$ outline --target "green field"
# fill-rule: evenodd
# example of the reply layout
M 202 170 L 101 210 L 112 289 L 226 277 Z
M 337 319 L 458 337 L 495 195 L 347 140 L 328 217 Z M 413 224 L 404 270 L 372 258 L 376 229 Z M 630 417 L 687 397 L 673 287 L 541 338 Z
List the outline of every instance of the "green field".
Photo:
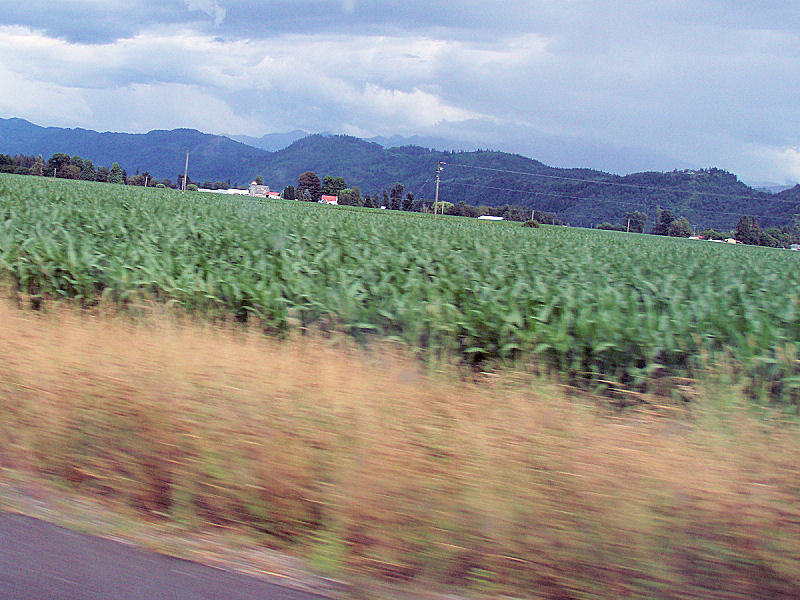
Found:
M 271 333 L 314 329 L 344 331 L 367 343 L 372 338 L 395 338 L 424 354 L 455 355 L 468 364 L 528 359 L 580 382 L 613 381 L 635 390 L 664 375 L 683 376 L 719 360 L 732 361 L 755 383 L 753 389 L 796 405 L 800 386 L 798 371 L 800 254 L 787 251 L 562 227 L 524 228 L 514 224 L 406 213 L 212 195 L 3 175 L 0 179 L 0 276 L 37 305 L 53 298 L 72 298 L 91 305 L 102 298 L 124 304 L 146 299 L 172 303 L 194 313 L 248 320 L 254 317 Z

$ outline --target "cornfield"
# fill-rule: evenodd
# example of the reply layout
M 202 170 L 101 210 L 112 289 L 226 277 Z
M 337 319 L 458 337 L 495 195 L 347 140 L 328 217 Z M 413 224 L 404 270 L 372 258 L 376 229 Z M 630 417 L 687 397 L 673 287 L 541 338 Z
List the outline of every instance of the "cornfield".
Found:
M 0 179 L 0 277 L 35 304 L 66 297 L 90 306 L 104 298 L 124 305 L 144 299 L 174 304 L 192 313 L 247 321 L 254 317 L 270 332 L 282 334 L 316 328 L 344 332 L 366 342 L 375 338 L 394 338 L 423 354 L 457 356 L 467 364 L 528 359 L 578 381 L 637 389 L 664 375 L 683 376 L 718 359 L 735 360 L 755 389 L 797 406 L 800 389 L 798 370 L 800 255 L 768 248 L 732 246 L 642 235 L 547 226 L 535 230 L 511 224 L 395 212 L 212 195 L 3 175 Z

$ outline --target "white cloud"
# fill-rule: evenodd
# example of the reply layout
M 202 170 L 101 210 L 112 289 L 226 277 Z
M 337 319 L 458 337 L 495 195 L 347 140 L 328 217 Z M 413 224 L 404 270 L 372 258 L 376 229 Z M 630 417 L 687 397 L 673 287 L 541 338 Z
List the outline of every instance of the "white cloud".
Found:
M 456 121 L 485 116 L 439 98 L 436 79 L 443 57 L 459 50 L 451 44 L 426 39 L 406 40 L 397 38 L 288 36 L 280 42 L 223 41 L 209 38 L 188 30 L 155 30 L 103 45 L 99 53 L 97 46 L 64 42 L 24 28 L 0 28 L 0 49 L 21 77 L 55 86 L 83 89 L 87 97 L 121 96 L 120 90 L 130 92 L 137 102 L 115 102 L 119 116 L 139 130 L 144 111 L 135 107 L 147 94 L 161 98 L 160 87 L 191 86 L 208 99 L 237 94 L 265 100 L 264 112 L 285 101 L 285 110 L 320 112 L 315 121 L 306 122 L 305 127 L 334 130 L 346 124 L 384 133 L 395 127 L 399 131 L 410 131 L 417 126 L 428 126 L 443 120 Z M 174 126 L 167 117 L 172 113 L 157 110 L 159 102 L 142 104 L 154 112 L 148 122 L 163 121 L 161 127 Z M 236 132 L 235 123 L 252 125 L 252 119 L 234 119 L 223 131 Z M 345 115 L 340 122 L 329 120 L 328 113 Z M 193 126 L 209 128 L 207 123 L 200 122 Z M 269 92 L 276 95 L 259 96 L 258 92 Z
M 352 86 L 345 90 L 339 89 L 338 99 L 346 101 L 356 121 L 363 130 L 384 134 L 393 133 L 411 133 L 420 128 L 427 128 L 445 121 L 462 121 L 485 116 L 445 103 L 436 95 L 417 89 L 406 91 L 395 89 L 387 89 L 375 84 L 367 84 L 361 90 Z
M 101 45 L 74 43 L 48 37 L 39 32 L 19 27 L 0 27 L 0 50 L 7 59 L 5 65 L 27 78 L 73 87 L 106 89 L 136 83 L 201 83 L 211 86 L 230 86 L 243 79 L 243 61 L 255 62 L 257 55 L 244 41 L 224 43 L 184 29 L 159 27 L 145 33 Z
M 800 147 L 792 146 L 778 147 L 754 144 L 747 146 L 746 155 L 749 159 L 749 164 L 740 165 L 743 179 L 753 181 L 773 182 L 782 184 L 800 182 Z

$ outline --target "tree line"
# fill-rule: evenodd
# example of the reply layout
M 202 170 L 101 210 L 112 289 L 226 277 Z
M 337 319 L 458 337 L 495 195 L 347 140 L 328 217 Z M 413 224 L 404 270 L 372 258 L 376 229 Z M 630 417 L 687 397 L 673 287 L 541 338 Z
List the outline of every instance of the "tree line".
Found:
M 717 231 L 713 229 L 704 229 L 697 236 L 705 239 L 724 240 L 732 238 L 742 243 L 759 246 L 788 248 L 794 244 L 800 243 L 800 215 L 795 215 L 792 225 L 777 227 L 761 228 L 755 216 L 743 215 L 739 219 L 735 228 L 729 231 Z M 672 210 L 657 208 L 655 222 L 649 233 L 657 235 L 688 238 L 693 235 L 693 229 L 688 219 L 684 217 L 676 218 Z M 603 222 L 595 227 L 598 229 L 644 233 L 649 219 L 648 215 L 641 211 L 625 212 L 622 223 Z
M 147 171 L 141 173 L 137 170 L 135 174 L 131 175 L 115 161 L 110 167 L 94 165 L 92 161 L 77 155 L 70 156 L 66 153 L 55 153 L 45 161 L 41 155 L 36 156 L 18 154 L 13 156 L 0 153 L 0 173 L 9 173 L 67 179 L 140 186 L 171 188 L 181 188 L 183 184 L 183 174 L 179 174 L 174 184 L 169 178 L 159 179 L 154 177 Z M 187 189 L 198 189 L 187 176 Z
M 89 159 L 65 153 L 55 153 L 45 161 L 41 155 L 0 155 L 0 172 L 78 180 L 153 187 L 182 188 L 184 175 L 179 173 L 174 184 L 169 178 L 157 179 L 147 171 L 131 175 L 115 161 L 110 167 L 96 165 Z M 299 176 L 297 186 L 285 186 L 282 195 L 285 199 L 318 202 L 323 195 L 336 196 L 339 204 L 400 211 L 429 213 L 434 211 L 434 201 L 417 197 L 401 183 L 397 183 L 389 190 L 363 194 L 358 186 L 349 186 L 343 177 L 328 175 L 321 180 L 317 174 L 307 170 Z M 482 215 L 498 216 L 511 221 L 525 221 L 531 219 L 531 211 L 520 206 L 505 204 L 497 206 L 474 206 L 463 201 L 456 203 L 441 201 L 436 210 L 443 214 L 476 218 Z M 196 190 L 200 187 L 207 189 L 230 189 L 231 181 L 205 181 L 199 185 L 186 176 L 186 190 Z M 542 222 L 561 225 L 562 221 L 555 213 L 536 211 L 536 218 Z M 259 175 L 255 180 L 259 185 L 264 181 Z
M 435 208 L 433 199 L 416 198 L 414 193 L 407 190 L 404 184 L 398 182 L 388 190 L 363 194 L 358 186 L 349 186 L 342 176 L 325 175 L 322 180 L 312 171 L 306 171 L 298 176 L 297 186 L 289 185 L 283 189 L 282 195 L 283 199 L 319 202 L 323 195 L 336 196 L 340 205 L 357 206 L 371 208 L 384 208 L 388 210 L 428 213 L 434 212 L 434 209 L 443 214 L 476 218 L 483 215 L 495 216 L 514 221 L 525 221 L 532 218 L 531 210 L 507 204 L 498 206 L 475 206 L 462 201 L 457 203 L 440 201 L 439 206 Z M 561 225 L 561 221 L 556 214 L 536 211 L 536 218 L 543 222 Z
M 306 171 L 299 176 L 297 186 L 285 186 L 282 196 L 287 199 L 318 202 L 323 195 L 336 196 L 340 205 L 359 206 L 409 212 L 433 212 L 435 208 L 443 214 L 476 218 L 483 215 L 502 217 L 507 220 L 524 222 L 532 219 L 547 224 L 563 225 L 562 221 L 556 213 L 529 209 L 518 205 L 478 206 L 461 201 L 457 203 L 441 201 L 437 208 L 430 199 L 418 198 L 401 183 L 397 183 L 389 190 L 363 194 L 358 186 L 349 186 L 343 177 L 327 175 L 321 180 L 314 171 Z M 115 161 L 110 167 L 95 165 L 91 160 L 65 153 L 55 153 L 45 161 L 42 156 L 0 154 L 0 172 L 68 179 L 154 187 L 183 188 L 183 174 L 178 174 L 175 184 L 168 178 L 159 180 L 146 171 L 131 175 Z M 698 235 L 706 239 L 722 239 L 733 238 L 745 244 L 787 248 L 800 242 L 800 215 L 795 215 L 792 224 L 779 227 L 762 228 L 754 216 L 743 215 L 731 231 L 702 230 Z M 655 221 L 649 234 L 689 238 L 693 233 L 692 225 L 686 217 L 676 217 L 670 209 L 657 208 Z M 648 214 L 642 211 L 625 212 L 621 223 L 602 222 L 594 227 L 601 229 L 645 233 L 649 218 Z M 208 189 L 227 189 L 231 187 L 230 181 L 206 181 L 201 186 Z M 198 186 L 186 177 L 187 190 L 196 190 Z

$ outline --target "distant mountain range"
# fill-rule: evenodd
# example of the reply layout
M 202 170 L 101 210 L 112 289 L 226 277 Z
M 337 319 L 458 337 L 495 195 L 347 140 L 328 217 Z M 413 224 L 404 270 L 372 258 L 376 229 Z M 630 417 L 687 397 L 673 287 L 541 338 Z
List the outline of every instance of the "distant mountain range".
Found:
M 187 149 L 190 153 L 191 180 L 210 178 L 224 181 L 229 178 L 244 183 L 253 177 L 253 165 L 267 159 L 269 153 L 222 136 L 207 134 L 192 129 L 155 130 L 145 134 L 98 132 L 90 130 L 38 126 L 21 119 L 0 119 L 0 152 L 6 154 L 40 154 L 46 159 L 54 153 L 62 152 L 90 159 L 97 165 L 109 166 L 116 161 L 130 173 L 147 171 L 159 178 L 169 177 L 174 181 L 179 173 L 183 174 Z
M 243 135 L 225 135 L 230 139 L 264 150 L 271 152 L 283 149 L 292 143 L 309 135 L 309 133 L 301 130 L 295 130 L 287 133 L 277 133 L 267 134 L 260 137 L 255 137 Z
M 386 148 L 412 145 L 427 148 L 436 148 L 442 150 L 449 150 L 472 151 L 477 149 L 476 145 L 441 137 L 419 136 L 396 136 L 377 136 L 365 139 L 365 141 L 376 143 Z M 294 130 L 290 132 L 266 134 L 260 137 L 255 137 L 244 135 L 224 135 L 229 138 L 251 146 L 272 152 L 280 150 L 285 148 L 294 142 L 313 134 L 302 130 Z M 320 133 L 324 136 L 330 136 L 330 133 Z
M 565 223 L 588 227 L 604 221 L 620 223 L 627 211 L 641 210 L 648 213 L 652 224 L 657 207 L 667 208 L 702 228 L 729 229 L 742 214 L 754 215 L 764 227 L 788 224 L 800 210 L 800 185 L 774 194 L 750 188 L 730 173 L 716 169 L 634 173 L 622 176 L 591 169 L 554 168 L 521 155 L 485 150 L 432 150 L 421 137 L 416 140 L 422 145 L 391 145 L 406 138 L 375 138 L 376 142 L 342 135 L 307 135 L 301 131 L 251 138 L 236 135 L 238 140 L 188 129 L 158 130 L 144 134 L 104 133 L 88 130 L 37 126 L 21 119 L 0 119 L 0 154 L 41 154 L 45 159 L 57 152 L 79 155 L 105 167 L 116 161 L 130 173 L 147 171 L 156 177 L 175 179 L 183 173 L 187 149 L 189 153 L 189 174 L 191 181 L 229 181 L 233 184 L 247 184 L 258 175 L 275 191 L 297 182 L 298 174 L 310 170 L 323 175 L 340 176 L 364 193 L 379 193 L 399 181 L 419 198 L 433 199 L 436 163 L 445 162 L 441 175 L 440 200 L 490 206 L 512 204 L 557 214 Z

